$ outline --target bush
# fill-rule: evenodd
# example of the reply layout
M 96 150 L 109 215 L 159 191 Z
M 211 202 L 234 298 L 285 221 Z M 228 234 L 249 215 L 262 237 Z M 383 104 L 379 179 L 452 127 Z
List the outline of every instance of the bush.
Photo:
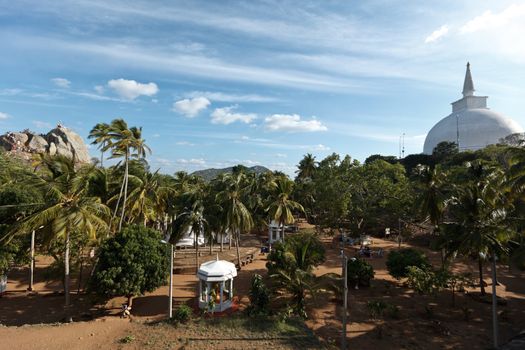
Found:
M 417 267 L 421 269 L 425 269 L 430 266 L 428 259 L 424 253 L 418 250 L 410 248 L 406 248 L 399 250 L 395 251 L 391 251 L 388 255 L 386 263 L 388 271 L 394 278 L 399 279 L 403 277 L 407 277 L 408 271 L 408 266 L 413 266 Z
M 91 288 L 104 297 L 127 296 L 129 305 L 132 297 L 153 291 L 165 283 L 169 270 L 169 250 L 168 245 L 161 243 L 161 235 L 158 231 L 137 225 L 128 227 L 105 241 L 101 247 L 97 267 L 91 282 Z
M 414 266 L 410 266 L 406 269 L 408 270 L 407 277 L 408 278 L 407 282 L 409 287 L 413 289 L 420 294 L 433 294 L 437 291 L 443 287 L 441 282 L 442 282 L 438 275 L 433 271 L 427 268 L 421 268 Z
M 287 235 L 284 243 L 279 242 L 272 246 L 272 250 L 268 256 L 266 266 L 270 274 L 274 273 L 278 270 L 294 271 L 299 268 L 304 271 L 311 272 L 313 268 L 324 262 L 326 258 L 325 253 L 325 249 L 322 243 L 316 235 L 305 233 L 297 233 L 299 234 Z
M 177 309 L 174 314 L 172 322 L 173 321 L 175 321 L 180 323 L 184 323 L 188 322 L 191 318 L 193 313 L 193 311 L 190 307 L 185 304 L 181 304 Z
M 348 283 L 354 285 L 358 284 L 360 286 L 366 287 L 370 286 L 370 281 L 374 276 L 374 271 L 372 265 L 366 261 L 358 258 L 353 258 L 348 260 L 347 267 L 347 279 Z
M 267 288 L 264 283 L 261 275 L 256 274 L 252 277 L 251 286 L 249 293 L 250 304 L 246 310 L 249 315 L 268 314 L 268 307 L 270 299 L 270 294 Z

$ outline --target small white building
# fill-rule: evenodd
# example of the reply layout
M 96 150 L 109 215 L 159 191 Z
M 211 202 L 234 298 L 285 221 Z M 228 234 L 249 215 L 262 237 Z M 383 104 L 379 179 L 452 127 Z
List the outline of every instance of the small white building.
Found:
M 268 230 L 268 238 L 269 244 L 272 244 L 276 242 L 284 242 L 284 234 L 285 234 L 283 225 L 280 225 L 273 220 L 272 220 L 269 225 Z
M 207 311 L 220 312 L 224 311 L 232 306 L 233 292 L 233 280 L 237 275 L 237 270 L 234 264 L 230 262 L 222 260 L 218 260 L 218 255 L 216 260 L 214 260 L 201 264 L 197 274 L 199 281 L 199 307 L 202 309 L 209 309 L 211 300 L 215 300 L 215 305 L 213 309 Z

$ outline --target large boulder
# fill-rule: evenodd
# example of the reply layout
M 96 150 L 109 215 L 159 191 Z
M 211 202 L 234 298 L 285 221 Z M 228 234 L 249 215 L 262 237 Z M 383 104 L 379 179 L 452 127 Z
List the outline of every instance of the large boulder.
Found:
M 71 130 L 63 126 L 59 125 L 54 129 L 49 132 L 46 136 L 46 138 L 49 143 L 54 142 L 57 150 L 57 154 L 66 155 L 64 156 L 74 157 L 77 162 L 84 163 L 89 163 L 91 159 L 86 145 L 81 137 L 77 134 Z
M 36 135 L 32 134 L 30 139 L 28 143 L 27 142 L 27 146 L 30 152 L 35 153 L 45 153 L 48 148 L 48 144 L 45 138 L 39 135 Z
M 89 163 L 91 160 L 87 147 L 82 138 L 78 134 L 63 126 L 59 125 L 45 135 L 39 135 L 28 130 L 21 132 L 9 132 L 0 136 L 0 147 L 11 153 L 12 155 L 26 160 L 30 160 L 34 153 L 42 154 L 47 153 L 51 155 L 57 154 L 73 158 L 78 163 Z
M 0 145 L 8 151 L 24 150 L 26 144 L 29 139 L 29 137 L 26 133 L 22 132 L 8 132 L 0 137 Z

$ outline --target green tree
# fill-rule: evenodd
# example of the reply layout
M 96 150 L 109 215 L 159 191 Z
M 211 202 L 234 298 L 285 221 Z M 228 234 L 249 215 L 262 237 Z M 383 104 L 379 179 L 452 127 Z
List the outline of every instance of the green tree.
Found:
M 109 209 L 96 197 L 88 196 L 88 186 L 90 174 L 93 170 L 94 166 L 84 166 L 77 169 L 73 159 L 62 156 L 41 156 L 41 172 L 39 176 L 35 175 L 28 180 L 28 185 L 40 188 L 46 193 L 47 203 L 41 207 L 33 214 L 16 225 L 11 232 L 15 234 L 22 234 L 38 229 L 43 226 L 44 241 L 49 242 L 53 240 L 63 240 L 65 245 L 64 254 L 64 273 L 66 317 L 70 321 L 68 310 L 70 303 L 70 239 L 72 231 L 82 232 L 91 239 L 95 239 L 98 232 L 107 229 L 107 224 L 105 220 L 109 214 Z
M 296 171 L 297 175 L 297 179 L 305 180 L 307 179 L 311 179 L 315 173 L 317 168 L 317 163 L 314 156 L 312 155 L 313 154 L 307 153 L 299 163 L 297 167 L 299 169 Z
M 305 212 L 303 206 L 297 202 L 293 201 L 291 197 L 293 190 L 294 182 L 285 177 L 278 177 L 275 182 L 275 189 L 271 192 L 270 203 L 267 209 L 270 215 L 270 219 L 275 220 L 283 230 L 283 239 L 284 237 L 284 226 L 290 224 L 294 223 L 293 211 Z
M 233 233 L 236 244 L 238 266 L 241 268 L 240 253 L 239 244 L 240 246 L 240 236 L 241 232 L 249 232 L 253 227 L 253 219 L 250 212 L 242 200 L 246 189 L 244 181 L 245 176 L 242 172 L 237 174 L 232 174 L 225 177 L 226 183 L 225 182 L 226 188 L 217 194 L 217 201 L 223 208 L 223 213 L 224 227 L 232 233 Z
M 122 198 L 122 206 L 120 219 L 118 229 L 120 231 L 125 218 L 128 193 L 129 173 L 129 163 L 131 158 L 141 159 L 145 157 L 147 152 L 151 153 L 151 151 L 142 138 L 142 127 L 128 127 L 127 123 L 122 119 L 115 119 L 110 124 L 106 135 L 100 142 L 106 143 L 102 150 L 103 151 L 111 150 L 112 154 L 110 158 L 123 158 L 124 164 L 124 175 L 122 180 L 122 184 L 113 217 L 115 218 Z
M 306 318 L 306 301 L 307 293 L 314 294 L 316 290 L 317 278 L 313 273 L 313 269 L 325 261 L 325 251 L 324 247 L 320 241 L 315 235 L 309 234 L 298 234 L 290 236 L 285 242 L 280 242 L 275 245 L 268 257 L 267 267 L 275 289 L 285 291 L 291 295 L 291 304 L 295 313 L 302 317 Z
M 105 297 L 124 296 L 128 297 L 128 305 L 131 305 L 133 297 L 141 295 L 147 292 L 151 292 L 165 283 L 169 270 L 169 247 L 161 242 L 161 234 L 155 230 L 136 225 L 131 225 L 107 240 L 102 244 L 99 254 L 99 261 L 91 282 L 91 288 L 97 293 Z
M 89 139 L 94 139 L 92 144 L 98 145 L 101 151 L 100 164 L 103 168 L 104 152 L 106 145 L 110 142 L 110 138 L 109 134 L 110 130 L 110 125 L 106 123 L 97 123 L 91 130 L 88 136 Z

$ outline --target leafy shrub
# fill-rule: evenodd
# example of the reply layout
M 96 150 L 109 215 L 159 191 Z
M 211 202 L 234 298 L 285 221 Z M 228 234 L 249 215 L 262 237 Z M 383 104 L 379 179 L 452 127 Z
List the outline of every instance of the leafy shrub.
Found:
M 407 282 L 409 287 L 413 289 L 420 294 L 433 294 L 439 289 L 440 285 L 435 273 L 431 270 L 426 268 L 422 269 L 418 267 L 414 266 L 410 266 L 406 268 L 408 269 L 407 278 L 408 278 Z
M 131 342 L 135 340 L 135 337 L 132 335 L 128 335 L 124 337 L 119 340 L 120 343 L 125 344 L 131 343 Z
M 184 304 L 183 304 L 178 307 L 173 316 L 173 321 L 179 322 L 180 323 L 184 323 L 188 322 L 191 318 L 193 313 L 193 311 L 188 305 Z
M 386 263 L 389 273 L 395 278 L 399 279 L 407 276 L 408 272 L 408 267 L 413 266 L 417 267 L 421 269 L 425 269 L 430 266 L 428 259 L 424 253 L 418 250 L 410 248 L 407 248 L 395 251 L 391 251 L 388 255 Z
M 256 274 L 252 277 L 251 286 L 249 293 L 250 304 L 246 310 L 249 315 L 267 314 L 268 310 L 268 307 L 270 299 L 270 293 L 265 285 L 261 275 Z
M 130 303 L 132 297 L 153 291 L 165 283 L 169 270 L 169 247 L 161 242 L 161 234 L 155 230 L 136 225 L 125 228 L 113 237 L 108 239 L 102 244 L 99 254 L 99 261 L 91 283 L 91 288 L 100 295 L 108 297 L 119 296 L 127 296 Z
M 268 260 L 266 266 L 271 274 L 278 270 L 292 271 L 299 269 L 310 272 L 317 266 L 324 262 L 326 258 L 325 253 L 325 249 L 322 243 L 316 235 L 307 233 L 299 233 L 301 234 L 288 235 L 284 243 L 279 242 L 272 246 L 272 250 L 267 258 Z
M 295 314 L 301 317 L 306 318 L 305 304 L 307 300 L 307 294 L 315 294 L 317 277 L 313 273 L 313 269 L 325 260 L 325 249 L 318 237 L 312 234 L 296 234 L 289 235 L 285 242 L 276 244 L 268 256 L 267 266 L 274 290 L 284 291 L 290 298 L 290 305 L 293 309 Z
M 368 301 L 367 306 L 367 308 L 370 314 L 370 317 L 374 319 L 379 319 L 383 317 L 384 311 L 388 308 L 388 304 L 385 302 L 381 300 L 376 300 L 378 301 Z
M 370 286 L 370 281 L 374 276 L 374 271 L 372 265 L 366 261 L 362 259 L 357 258 L 353 258 L 348 260 L 347 267 L 347 280 L 349 284 L 362 286 L 366 287 Z

